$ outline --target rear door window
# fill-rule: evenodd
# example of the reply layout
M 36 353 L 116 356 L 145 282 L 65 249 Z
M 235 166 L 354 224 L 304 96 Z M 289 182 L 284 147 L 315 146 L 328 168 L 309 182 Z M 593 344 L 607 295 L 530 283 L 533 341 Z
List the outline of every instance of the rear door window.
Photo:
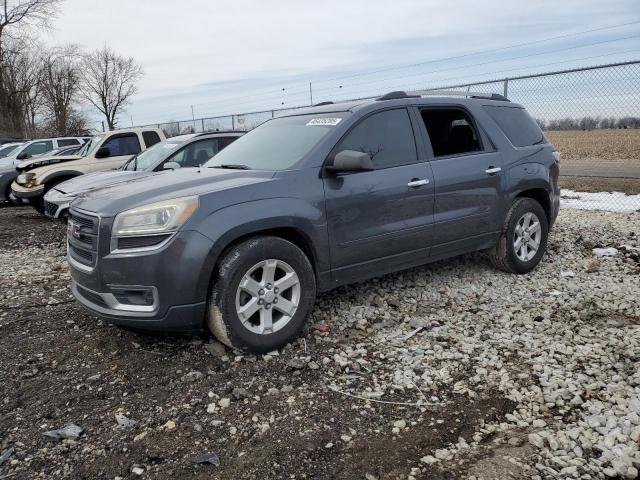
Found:
M 53 150 L 53 141 L 49 140 L 47 141 L 38 141 L 33 143 L 26 147 L 23 151 L 29 156 L 40 155 Z
M 111 157 L 116 156 L 134 155 L 135 154 L 140 153 L 141 149 L 139 140 L 137 135 L 133 133 L 129 134 L 123 134 L 112 137 L 105 142 L 103 146 L 109 149 Z
M 191 143 L 165 162 L 173 162 L 177 163 L 182 167 L 196 167 L 204 164 L 218 153 L 218 139 L 214 138 L 211 138 Z
M 469 154 L 475 152 L 483 151 L 479 134 L 470 116 L 465 110 L 458 108 L 427 108 L 420 111 L 421 117 L 425 125 L 433 151 L 435 157 Z
M 333 153 L 338 153 L 344 150 L 350 150 L 362 152 L 369 154 L 376 169 L 380 169 L 410 164 L 417 162 L 417 152 L 414 135 L 407 109 L 394 109 L 373 114 L 367 117 L 355 126 L 339 144 Z
M 483 106 L 486 111 L 498 125 L 512 144 L 516 147 L 523 147 L 543 143 L 545 142 L 545 138 L 538 124 L 524 108 L 516 107 L 490 106 Z

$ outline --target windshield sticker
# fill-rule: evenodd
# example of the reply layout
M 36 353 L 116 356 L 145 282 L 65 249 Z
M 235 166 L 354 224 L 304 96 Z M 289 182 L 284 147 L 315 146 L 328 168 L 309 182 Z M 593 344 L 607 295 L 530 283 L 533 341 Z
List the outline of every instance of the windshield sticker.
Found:
M 170 143 L 163 145 L 163 148 L 168 149 L 172 149 L 176 147 L 177 147 L 178 144 Z
M 311 120 L 305 125 L 310 126 L 335 126 L 343 119 L 339 118 L 316 118 Z

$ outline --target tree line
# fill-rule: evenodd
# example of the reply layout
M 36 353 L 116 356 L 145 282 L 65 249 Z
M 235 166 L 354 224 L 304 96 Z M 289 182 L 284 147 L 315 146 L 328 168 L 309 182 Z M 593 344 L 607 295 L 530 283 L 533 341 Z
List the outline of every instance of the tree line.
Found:
M 52 26 L 61 0 L 0 0 L 0 135 L 21 138 L 32 138 L 62 135 L 87 135 L 90 130 L 87 117 L 84 112 L 87 107 L 94 109 L 103 117 L 109 129 L 117 128 L 117 117 L 137 91 L 137 83 L 144 72 L 133 58 L 120 56 L 106 45 L 94 51 L 85 51 L 78 45 L 46 47 L 38 40 L 37 33 Z
M 607 129 L 635 129 L 640 128 L 640 117 L 632 117 L 630 116 L 618 118 L 612 117 L 586 116 L 579 118 L 567 118 L 551 120 L 536 119 L 540 127 L 544 130 L 556 131 L 557 130 L 565 131 L 570 130 L 584 130 Z

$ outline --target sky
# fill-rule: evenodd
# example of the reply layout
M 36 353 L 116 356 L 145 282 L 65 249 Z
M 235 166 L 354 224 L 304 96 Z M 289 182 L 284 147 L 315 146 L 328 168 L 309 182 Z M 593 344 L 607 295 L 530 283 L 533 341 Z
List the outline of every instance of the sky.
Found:
M 369 96 L 393 90 L 440 86 L 640 58 L 640 0 L 533 0 L 525 1 L 477 0 L 438 1 L 428 0 L 214 0 L 150 1 L 118 0 L 98 1 L 64 0 L 51 30 L 40 35 L 47 45 L 76 44 L 90 51 L 106 44 L 123 56 L 132 56 L 141 64 L 145 73 L 139 84 L 139 91 L 119 120 L 120 127 L 189 119 L 203 117 L 310 104 L 310 82 L 314 102 Z M 100 118 L 91 113 L 92 123 Z

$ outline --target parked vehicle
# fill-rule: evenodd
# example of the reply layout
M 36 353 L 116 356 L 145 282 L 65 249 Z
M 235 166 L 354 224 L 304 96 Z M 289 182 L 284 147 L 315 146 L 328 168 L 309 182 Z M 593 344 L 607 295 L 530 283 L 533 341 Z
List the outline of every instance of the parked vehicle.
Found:
M 16 150 L 19 146 L 23 144 L 23 142 L 19 142 L 21 143 L 7 143 L 0 146 L 0 158 L 3 158 L 7 156 Z
M 44 213 L 43 197 L 45 193 L 59 183 L 84 174 L 115 169 L 119 167 L 134 155 L 165 139 L 163 132 L 156 128 L 115 130 L 92 137 L 76 155 L 68 156 L 44 156 L 20 163 L 17 167 L 18 174 L 11 186 L 11 194 L 18 203 L 30 204 L 40 212 Z
M 27 141 L 27 140 L 21 138 L 13 137 L 0 137 L 0 146 L 5 145 L 11 143 L 23 143 Z
M 80 176 L 56 185 L 45 194 L 44 201 L 44 213 L 51 218 L 66 218 L 68 211 L 69 205 L 77 196 L 87 192 L 122 182 L 127 182 L 136 178 L 187 167 L 196 167 L 204 164 L 221 150 L 245 133 L 229 131 L 210 133 L 190 134 L 173 137 L 157 144 L 130 159 L 116 171 L 101 172 Z
M 16 168 L 24 159 L 31 158 L 38 158 L 46 154 L 50 154 L 54 149 L 65 148 L 64 145 L 72 144 L 78 146 L 82 145 L 87 139 L 83 137 L 60 137 L 62 138 L 41 139 L 19 143 L 18 148 L 14 148 L 5 156 L 0 158 L 0 201 L 9 201 L 11 198 L 11 186 L 18 175 Z M 80 158 L 76 156 L 72 158 Z
M 487 250 L 495 266 L 510 273 L 527 273 L 536 267 L 544 254 L 548 234 L 559 209 L 559 157 L 527 110 L 501 96 L 467 93 L 431 98 L 427 92 L 393 92 L 374 101 L 321 105 L 268 121 L 239 139 L 200 169 L 181 169 L 170 175 L 156 175 L 90 192 L 72 203 L 68 231 L 68 256 L 74 297 L 91 312 L 116 324 L 147 329 L 184 330 L 201 328 L 205 323 L 222 342 L 241 349 L 263 352 L 280 347 L 298 335 L 312 307 L 318 291 L 477 250 Z
M 75 155 L 81 150 L 84 145 L 85 144 L 71 147 L 67 147 L 56 149 L 52 151 L 47 154 L 49 156 L 64 156 Z

